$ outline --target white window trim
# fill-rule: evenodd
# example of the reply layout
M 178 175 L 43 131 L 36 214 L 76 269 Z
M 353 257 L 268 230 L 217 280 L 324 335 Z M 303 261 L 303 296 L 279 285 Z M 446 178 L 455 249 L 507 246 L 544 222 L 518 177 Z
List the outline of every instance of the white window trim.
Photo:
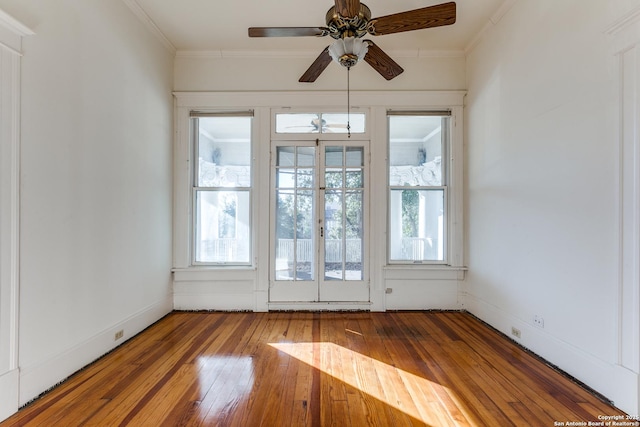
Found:
M 451 232 L 450 223 L 452 206 L 449 201 L 452 190 L 450 185 L 451 177 L 454 172 L 454 166 L 459 168 L 458 163 L 454 164 L 452 155 L 454 142 L 453 137 L 454 120 L 452 111 L 448 110 L 435 111 L 423 109 L 424 110 L 409 110 L 392 114 L 389 110 L 387 113 L 387 123 L 389 123 L 388 117 L 393 115 L 402 116 L 404 112 L 408 115 L 420 115 L 449 116 L 450 129 L 448 131 L 449 136 L 443 149 L 443 161 L 442 186 L 412 186 L 392 185 L 387 181 L 387 194 L 390 195 L 393 190 L 415 190 L 419 191 L 442 190 L 443 192 L 445 210 L 444 233 L 445 237 L 444 242 L 444 260 L 426 260 L 414 261 L 402 259 L 391 259 L 391 240 L 389 234 L 387 240 L 387 267 L 398 266 L 451 266 L 460 267 L 451 263 L 452 256 L 457 252 L 458 248 L 451 244 L 450 240 L 458 230 Z M 389 200 L 387 203 L 387 230 L 389 230 L 391 223 L 390 214 L 391 204 Z M 388 161 L 385 171 L 388 180 L 390 177 L 390 165 Z M 389 142 L 387 140 L 387 151 L 391 149 Z M 454 191 L 458 191 L 457 187 Z
M 196 165 L 196 160 L 199 156 L 197 142 L 195 138 L 195 133 L 200 130 L 195 128 L 194 122 L 190 120 L 189 127 L 189 141 L 191 153 L 189 162 L 191 166 L 190 169 L 191 214 L 189 239 L 190 245 L 190 267 L 212 267 L 235 268 L 253 268 L 255 260 L 253 242 L 255 234 L 251 232 L 252 247 L 250 247 L 250 259 L 246 262 L 218 262 L 196 261 L 196 242 L 195 240 L 197 216 L 195 209 L 198 194 L 207 191 L 238 191 L 247 192 L 249 195 L 251 210 L 249 217 L 250 229 L 253 230 L 254 214 L 255 209 L 253 207 L 254 203 L 254 174 L 253 169 L 255 161 L 255 156 L 253 153 L 255 147 L 254 114 L 250 108 L 244 111 L 235 110 L 231 111 L 218 109 L 204 112 L 200 111 L 189 111 L 190 119 L 203 117 L 207 117 L 207 113 L 211 113 L 211 116 L 223 115 L 242 117 L 252 117 L 251 154 L 250 179 L 251 185 L 248 187 L 200 187 L 196 185 L 198 169 Z

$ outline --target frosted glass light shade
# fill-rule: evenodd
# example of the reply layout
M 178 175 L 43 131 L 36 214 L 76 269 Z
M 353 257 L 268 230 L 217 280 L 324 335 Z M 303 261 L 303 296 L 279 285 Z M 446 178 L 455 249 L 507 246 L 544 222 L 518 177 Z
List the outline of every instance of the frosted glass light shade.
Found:
M 336 40 L 329 48 L 329 54 L 335 61 L 346 67 L 351 67 L 364 58 L 368 50 L 368 44 L 363 41 L 362 39 L 353 37 L 344 37 L 346 38 Z

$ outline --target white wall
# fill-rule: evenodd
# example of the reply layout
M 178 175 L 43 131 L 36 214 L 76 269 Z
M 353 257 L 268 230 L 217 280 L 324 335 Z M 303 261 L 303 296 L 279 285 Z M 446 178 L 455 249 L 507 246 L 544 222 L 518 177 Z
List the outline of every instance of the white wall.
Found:
M 628 321 L 620 317 L 619 256 L 620 239 L 619 204 L 618 63 L 605 30 L 615 17 L 630 9 L 630 1 L 566 0 L 520 0 L 482 39 L 468 55 L 467 144 L 468 277 L 463 301 L 468 310 L 510 335 L 512 326 L 522 330 L 520 342 L 613 400 L 620 407 L 636 415 L 638 410 L 637 372 L 620 365 L 621 323 Z M 534 314 L 544 318 L 543 328 L 533 325 Z
M 178 52 L 176 56 L 175 69 L 175 90 L 180 91 L 226 91 L 239 90 L 243 91 L 304 90 L 316 91 L 323 90 L 347 90 L 347 76 L 346 69 L 333 62 L 324 71 L 314 83 L 299 83 L 298 79 L 316 58 L 325 45 L 321 46 L 317 52 L 312 50 L 308 54 L 292 53 L 288 56 L 267 52 L 260 55 L 250 53 L 243 55 L 237 53 L 233 55 L 216 52 Z M 390 81 L 386 80 L 364 62 L 352 67 L 350 74 L 350 85 L 352 90 L 459 90 L 465 87 L 464 52 L 436 52 L 417 57 L 417 53 L 395 52 L 388 51 L 389 55 L 405 69 L 404 73 Z
M 125 340 L 171 310 L 171 173 L 173 56 L 138 20 L 123 2 L 108 0 L 76 1 L 0 0 L 0 7 L 36 32 L 23 43 L 22 76 L 20 283 L 19 331 L 20 403 L 26 402 L 121 342 L 114 340 L 114 332 L 123 328 Z

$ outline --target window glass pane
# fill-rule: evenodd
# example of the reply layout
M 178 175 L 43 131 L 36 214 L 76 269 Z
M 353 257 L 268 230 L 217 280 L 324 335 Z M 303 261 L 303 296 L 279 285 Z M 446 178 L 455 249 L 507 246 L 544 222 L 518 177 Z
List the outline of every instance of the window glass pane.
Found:
M 337 191 L 327 191 L 325 194 L 325 238 L 324 242 L 325 248 L 325 280 L 343 280 L 343 192 L 339 190 Z
M 312 114 L 304 113 L 295 113 L 291 114 L 287 113 L 276 114 L 276 133 L 320 133 L 320 118 L 319 114 L 311 113 Z
M 218 235 L 221 238 L 230 239 L 234 239 L 238 236 L 236 235 L 237 205 L 237 194 L 226 192 L 217 193 L 219 197 L 218 204 L 219 204 Z
M 276 191 L 276 265 L 276 280 L 293 280 L 294 277 L 292 268 L 295 262 L 294 243 L 294 232 L 293 228 L 294 220 L 294 190 L 284 190 L 282 191 Z
M 343 147 L 335 146 L 326 147 L 325 154 L 325 165 L 328 167 L 339 167 L 343 166 Z
M 359 170 L 349 170 L 349 168 L 346 172 L 346 183 L 345 188 L 363 188 L 362 170 L 358 169 Z
M 295 147 L 277 147 L 277 166 L 284 166 L 286 167 L 291 166 L 291 167 L 295 166 Z
M 195 261 L 207 263 L 250 263 L 250 195 L 249 191 L 196 191 L 196 233 Z
M 346 237 L 345 246 L 345 280 L 363 280 L 363 262 L 364 256 L 363 237 L 363 190 L 359 191 L 350 191 L 346 193 L 345 202 L 346 215 L 345 216 L 346 223 L 345 224 Z
M 315 147 L 297 147 L 297 167 L 315 166 Z
M 197 129 L 197 147 L 198 159 L 196 179 L 196 187 L 251 187 L 251 129 L 252 117 L 237 116 L 235 117 L 221 116 L 219 117 L 202 117 L 196 118 L 198 124 Z
M 335 114 L 331 113 L 325 113 L 321 115 L 324 122 L 323 133 L 348 133 L 347 124 L 349 124 L 351 133 L 365 133 L 365 113 L 351 113 L 348 115 L 345 113 L 339 113 Z
M 327 169 L 325 173 L 325 188 L 343 188 L 343 169 Z
M 278 113 L 275 118 L 276 126 L 276 133 L 283 134 L 292 134 L 299 133 L 303 134 L 314 133 L 331 133 L 346 134 L 350 130 L 346 128 L 349 124 L 351 133 L 365 133 L 365 123 L 366 113 L 355 112 L 350 114 L 342 113 Z
M 355 167 L 362 167 L 364 164 L 363 153 L 364 151 L 362 147 L 346 147 L 346 166 Z
M 286 168 L 279 168 L 276 172 L 276 186 L 279 188 L 295 188 L 295 169 L 291 168 L 292 169 Z
M 315 265 L 316 259 L 314 235 L 315 217 L 315 201 L 316 193 L 314 189 L 315 171 L 313 167 L 315 163 L 315 147 L 291 147 L 278 147 L 278 163 L 276 171 L 276 189 L 275 276 L 275 280 L 304 281 L 315 280 Z M 291 166 L 294 159 L 298 161 L 296 167 L 281 167 L 282 164 Z
M 389 185 L 394 186 L 440 186 L 445 185 L 442 178 L 442 160 L 444 143 L 448 133 L 447 130 L 449 117 L 441 116 L 389 116 Z
M 280 190 L 276 192 L 276 214 L 277 218 L 276 229 L 276 235 L 280 238 L 293 239 L 294 235 L 293 225 L 294 223 L 294 190 Z
M 314 169 L 297 169 L 297 187 L 302 188 L 309 188 L 313 187 L 314 181 Z
M 299 191 L 297 195 L 296 224 L 296 280 L 313 280 L 315 275 L 314 272 L 315 267 L 314 261 L 315 257 L 313 236 L 314 218 L 314 191 Z
M 428 190 L 394 189 L 390 191 L 390 259 L 397 261 L 444 261 L 444 231 L 445 227 L 444 206 L 444 190 Z
M 313 234 L 315 205 L 314 207 L 315 191 L 277 190 L 276 195 L 276 237 L 275 241 L 276 261 L 276 280 L 315 280 L 315 245 Z

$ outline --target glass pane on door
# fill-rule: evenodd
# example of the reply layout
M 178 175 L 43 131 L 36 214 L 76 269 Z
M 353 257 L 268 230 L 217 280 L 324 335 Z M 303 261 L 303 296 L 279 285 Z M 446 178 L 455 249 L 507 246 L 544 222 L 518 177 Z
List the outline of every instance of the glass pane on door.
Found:
M 276 157 L 276 183 L 275 268 L 275 280 L 306 281 L 312 281 L 316 279 L 315 222 L 315 203 L 316 198 L 315 179 L 315 147 L 298 147 L 278 147 Z
M 363 280 L 363 260 L 364 256 L 363 227 L 364 206 L 363 201 L 364 152 L 362 147 L 327 146 L 325 150 L 324 180 L 325 186 L 324 209 L 324 280 L 329 281 L 341 280 L 346 281 L 358 281 Z
M 360 146 L 344 141 L 319 142 L 311 146 L 309 140 L 273 146 L 272 170 L 273 184 L 273 230 L 271 243 L 273 250 L 271 258 L 272 273 L 269 291 L 270 302 L 360 302 L 369 301 L 369 287 L 365 261 L 367 250 L 365 245 L 366 207 L 365 178 L 366 144 Z

